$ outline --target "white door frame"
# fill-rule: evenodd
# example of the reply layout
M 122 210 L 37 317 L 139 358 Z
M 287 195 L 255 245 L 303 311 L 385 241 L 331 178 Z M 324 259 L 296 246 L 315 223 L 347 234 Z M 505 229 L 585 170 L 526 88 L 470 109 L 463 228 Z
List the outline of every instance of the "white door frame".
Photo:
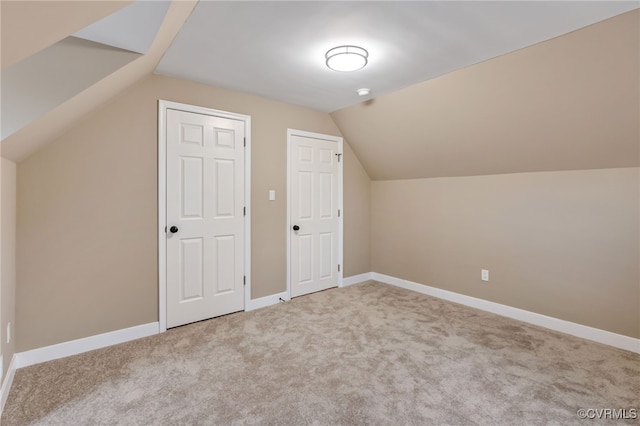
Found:
M 171 109 L 243 121 L 245 130 L 246 145 L 244 155 L 245 179 L 244 194 L 246 210 L 244 232 L 244 242 L 245 246 L 244 257 L 244 274 L 246 278 L 244 297 L 244 310 L 248 309 L 247 304 L 251 299 L 251 188 L 251 116 L 217 110 L 208 108 L 162 100 L 159 100 L 158 105 L 158 242 L 159 314 L 159 333 L 166 332 L 166 293 L 167 289 L 166 260 L 166 187 L 167 181 L 166 158 L 166 116 L 167 110 Z
M 341 137 L 311 132 L 292 129 L 287 129 L 287 218 L 286 222 L 287 242 L 287 266 L 286 277 L 287 283 L 286 292 L 287 296 L 286 300 L 291 300 L 291 237 L 292 239 L 291 224 L 291 140 L 293 136 L 298 136 L 337 142 L 338 144 L 338 152 L 340 154 L 340 161 L 338 169 L 338 207 L 341 213 L 339 217 L 338 234 L 338 263 L 340 267 L 338 274 L 338 287 L 343 287 L 343 273 L 344 269 L 343 254 L 343 219 L 344 215 L 343 202 L 343 169 L 344 161 L 343 138 Z

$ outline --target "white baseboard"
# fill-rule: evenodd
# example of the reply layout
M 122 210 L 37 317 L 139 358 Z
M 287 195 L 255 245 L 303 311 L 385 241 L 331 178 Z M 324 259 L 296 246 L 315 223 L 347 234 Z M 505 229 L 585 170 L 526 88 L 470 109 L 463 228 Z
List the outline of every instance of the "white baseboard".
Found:
M 372 279 L 381 282 L 435 297 L 521 321 L 578 337 L 615 347 L 640 354 L 640 339 L 630 337 L 579 324 L 493 302 L 445 290 L 398 278 L 373 272 L 371 273 Z
M 245 307 L 246 312 L 277 304 L 282 300 L 287 301 L 291 300 L 287 291 L 259 298 L 249 300 Z M 371 272 L 343 278 L 340 288 L 367 281 L 372 279 L 372 274 Z
M 9 395 L 9 392 L 11 388 L 15 374 L 16 368 L 16 355 L 14 354 L 12 358 L 7 371 L 6 376 L 2 382 L 2 385 L 0 389 L 0 415 L 2 414 L 7 400 Z
M 15 354 L 16 364 L 15 368 L 21 368 L 52 360 L 66 357 L 109 346 L 160 333 L 159 332 L 159 322 L 154 322 L 101 334 L 53 345 L 22 352 Z
M 250 311 L 277 304 L 281 302 L 281 299 L 285 301 L 291 300 L 287 291 L 250 300 L 245 304 L 245 311 Z M 373 279 L 371 272 L 344 278 L 340 287 L 344 287 Z
M 369 272 L 348 277 L 343 279 L 341 287 L 344 287 L 363 282 L 374 279 L 372 277 L 373 273 Z
M 250 299 L 245 305 L 245 311 L 250 311 L 262 308 L 280 303 L 281 299 L 285 301 L 291 300 L 290 299 L 287 291 L 255 299 Z

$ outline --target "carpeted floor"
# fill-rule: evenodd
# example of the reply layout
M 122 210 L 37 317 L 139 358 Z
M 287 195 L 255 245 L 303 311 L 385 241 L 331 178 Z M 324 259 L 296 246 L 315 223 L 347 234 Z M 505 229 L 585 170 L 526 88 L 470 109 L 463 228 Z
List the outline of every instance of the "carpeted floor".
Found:
M 235 314 L 174 329 L 163 334 L 18 370 L 2 419 L 2 425 L 222 425 L 226 424 L 333 425 L 592 424 L 593 420 L 581 420 L 576 413 L 580 409 L 625 409 L 628 418 L 640 407 L 640 355 L 561 334 L 380 283 L 370 282 L 341 289 L 328 290 L 257 311 Z M 605 424 L 638 424 L 638 420 L 608 420 Z

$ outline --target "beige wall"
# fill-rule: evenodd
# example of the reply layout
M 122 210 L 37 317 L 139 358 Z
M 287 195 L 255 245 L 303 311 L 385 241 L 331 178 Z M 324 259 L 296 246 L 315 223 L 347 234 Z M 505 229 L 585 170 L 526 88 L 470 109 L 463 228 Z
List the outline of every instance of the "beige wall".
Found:
M 640 176 L 638 167 L 582 171 L 550 172 L 394 181 L 373 181 L 372 186 L 372 264 L 373 271 L 633 337 L 640 338 L 639 216 Z M 490 283 L 480 281 L 480 271 L 490 269 Z
M 347 277 L 370 272 L 371 268 L 370 257 L 370 237 L 371 217 L 370 213 L 371 203 L 371 181 L 366 171 L 362 166 L 349 145 L 344 143 L 344 157 L 345 165 L 343 171 L 344 175 L 343 194 L 345 209 L 343 222 L 344 230 L 344 256 L 345 262 L 343 276 Z
M 2 297 L 2 288 L 3 284 L 2 273 L 2 240 L 2 196 L 3 192 L 2 189 L 2 182 L 4 181 L 2 178 L 2 162 L 0 158 L 0 359 L 4 365 L 2 342 L 4 335 L 1 328 L 2 324 L 2 316 L 3 312 L 2 305 L 3 298 Z M 3 364 L 0 368 L 2 368 L 2 372 L 0 374 L 0 385 L 2 385 L 4 378 L 4 366 Z M 13 303 L 13 308 L 15 308 L 15 303 Z
M 50 142 L 59 138 L 67 131 L 85 117 L 87 113 L 101 107 L 115 96 L 152 73 L 160 59 L 196 5 L 198 0 L 172 1 L 151 47 L 146 54 L 132 61 L 36 119 L 23 128 L 2 140 L 2 156 L 19 163 Z M 6 2 L 2 0 L 3 19 L 22 21 L 33 19 L 25 28 L 32 28 L 31 23 L 40 21 L 40 12 L 55 9 L 58 13 L 50 13 L 48 19 L 55 25 L 44 25 L 28 33 L 36 39 L 43 37 L 48 40 L 69 25 L 79 23 L 75 19 L 88 19 L 87 11 L 98 12 L 106 6 L 97 2 L 65 1 L 60 2 L 53 0 L 43 7 L 42 2 L 14 2 L 34 4 L 8 8 L 5 12 L 4 7 Z M 3 26 L 2 31 L 2 49 L 3 55 L 7 43 L 21 46 L 20 51 L 24 54 L 26 47 L 21 45 L 20 39 L 6 38 Z M 70 20 L 59 17 L 65 13 L 71 12 Z M 32 7 L 37 10 L 29 12 Z M 80 5 L 77 11 L 75 5 Z
M 67 133 L 18 165 L 18 231 L 17 350 L 22 351 L 158 320 L 157 263 L 157 100 L 161 99 L 204 106 L 252 116 L 252 299 L 284 291 L 286 286 L 286 129 L 290 128 L 336 135 L 340 134 L 328 114 L 239 93 L 163 76 L 150 76 L 78 123 Z M 369 181 L 355 157 L 347 147 L 345 162 L 345 191 L 350 194 L 361 191 L 366 195 L 352 199 L 345 197 L 345 223 L 367 223 Z M 345 271 L 366 272 L 369 260 L 368 235 L 359 226 L 345 227 Z M 268 189 L 276 189 L 276 202 L 268 202 Z
M 0 299 L 0 352 L 3 356 L 3 373 L 5 376 L 15 350 L 15 295 L 16 273 L 15 265 L 16 223 L 16 164 L 2 157 L 1 164 L 1 222 L 0 226 L 1 232 L 1 252 Z M 11 340 L 8 344 L 6 332 L 8 323 L 11 323 Z

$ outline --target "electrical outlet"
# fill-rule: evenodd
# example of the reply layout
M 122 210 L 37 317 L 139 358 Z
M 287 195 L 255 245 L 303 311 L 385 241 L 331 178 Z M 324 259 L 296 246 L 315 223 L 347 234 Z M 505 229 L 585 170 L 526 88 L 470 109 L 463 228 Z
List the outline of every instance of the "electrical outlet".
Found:
M 11 337 L 11 322 L 10 322 L 8 323 L 7 324 L 7 328 L 6 332 L 7 336 L 7 344 L 10 343 Z
M 483 269 L 481 271 L 481 280 L 484 281 L 489 281 L 489 270 Z

